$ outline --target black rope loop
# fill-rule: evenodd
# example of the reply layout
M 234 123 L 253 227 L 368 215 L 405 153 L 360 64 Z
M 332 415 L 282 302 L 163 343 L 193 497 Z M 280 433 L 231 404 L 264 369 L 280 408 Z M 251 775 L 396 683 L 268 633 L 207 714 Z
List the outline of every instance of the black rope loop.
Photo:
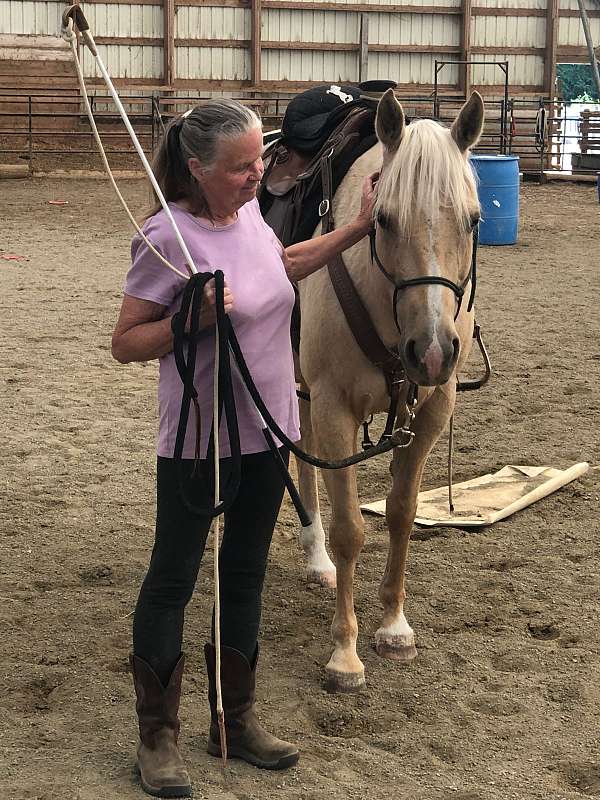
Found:
M 192 514 L 204 517 L 216 517 L 229 509 L 238 493 L 241 477 L 241 447 L 229 357 L 228 343 L 230 322 L 224 310 L 224 274 L 218 269 L 214 274 L 208 272 L 191 275 L 184 289 L 180 311 L 175 314 L 171 324 L 174 334 L 174 344 L 173 348 L 176 365 L 183 384 L 183 389 L 180 414 L 173 457 L 178 466 L 180 494 L 185 505 Z M 231 453 L 231 468 L 226 485 L 221 493 L 223 499 L 216 504 L 205 497 L 205 503 L 200 505 L 191 500 L 186 491 L 182 456 L 185 441 L 191 401 L 198 398 L 194 383 L 197 349 L 199 338 L 200 312 L 204 290 L 208 281 L 215 280 L 216 320 L 215 334 L 219 339 L 218 395 L 219 399 L 218 417 L 219 424 L 224 413 L 229 438 Z M 214 426 L 212 426 L 206 455 L 208 464 L 214 456 Z M 196 481 L 193 486 L 196 493 L 206 495 L 209 487 L 201 481 Z M 189 335 L 185 331 L 189 319 Z M 196 451 L 196 461 L 200 454 Z

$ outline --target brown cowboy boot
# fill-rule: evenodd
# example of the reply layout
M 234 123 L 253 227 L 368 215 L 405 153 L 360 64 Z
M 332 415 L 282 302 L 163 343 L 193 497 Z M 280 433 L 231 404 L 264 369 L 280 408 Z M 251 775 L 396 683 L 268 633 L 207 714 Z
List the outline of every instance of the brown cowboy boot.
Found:
M 279 739 L 266 731 L 260 724 L 254 710 L 256 663 L 258 659 L 258 647 L 252 667 L 241 652 L 229 647 L 221 647 L 221 678 L 228 756 L 242 759 L 260 768 L 278 770 L 293 766 L 299 760 L 299 751 L 294 745 Z M 221 756 L 220 735 L 216 710 L 215 658 L 215 645 L 205 644 L 205 652 L 209 681 L 209 701 L 211 712 L 211 721 L 207 752 L 215 756 Z
M 136 708 L 139 722 L 140 740 L 137 751 L 138 765 L 142 787 L 146 793 L 159 798 L 185 798 L 193 796 L 188 773 L 177 747 L 177 743 L 180 726 L 178 714 L 184 665 L 183 653 L 174 668 L 166 689 L 162 684 L 157 675 L 145 661 L 134 655 L 130 655 L 130 660 L 137 699 Z

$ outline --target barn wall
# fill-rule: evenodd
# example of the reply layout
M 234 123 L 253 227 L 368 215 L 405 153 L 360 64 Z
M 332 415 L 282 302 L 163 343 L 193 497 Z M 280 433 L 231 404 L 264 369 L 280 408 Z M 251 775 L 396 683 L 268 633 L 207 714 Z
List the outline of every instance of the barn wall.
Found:
M 395 79 L 406 93 L 429 92 L 434 82 L 435 60 L 508 61 L 511 94 L 547 95 L 552 81 L 551 54 L 559 61 L 586 61 L 585 42 L 575 0 L 435 0 L 389 0 L 237 0 L 164 0 L 174 3 L 173 37 L 165 30 L 163 0 L 127 2 L 87 0 L 82 5 L 109 73 L 120 82 L 135 86 L 165 86 L 164 74 L 171 56 L 173 71 L 171 88 L 183 91 L 295 90 L 315 82 L 357 82 L 361 73 L 361 23 L 368 22 L 368 58 L 362 50 L 363 78 Z M 0 0 L 0 35 L 24 37 L 57 37 L 64 3 L 57 0 Z M 503 81 L 502 72 L 495 66 L 449 64 L 439 71 L 440 90 L 462 94 L 474 86 L 488 94 L 498 94 Z M 35 77 L 36 68 L 24 70 L 15 65 L 12 48 L 0 40 L 0 80 L 25 85 Z M 600 44 L 600 2 L 587 0 L 594 39 Z M 99 72 L 87 49 L 82 50 L 84 73 L 93 82 L 99 82 Z M 260 24 L 253 26 L 253 7 L 256 2 L 261 2 Z M 554 35 L 552 31 L 552 9 L 559 6 Z M 465 20 L 464 8 L 470 5 L 471 17 Z

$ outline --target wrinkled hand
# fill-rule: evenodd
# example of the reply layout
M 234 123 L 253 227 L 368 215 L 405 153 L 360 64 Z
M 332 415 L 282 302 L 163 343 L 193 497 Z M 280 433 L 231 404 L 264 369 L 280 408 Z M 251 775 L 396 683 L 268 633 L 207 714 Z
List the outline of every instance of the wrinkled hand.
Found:
M 373 226 L 374 222 L 373 217 L 373 213 L 376 195 L 377 183 L 379 176 L 379 172 L 377 172 L 365 177 L 362 187 L 361 206 L 359 213 L 356 220 L 364 227 L 365 234 L 369 233 Z
M 202 330 L 216 324 L 216 295 L 214 278 L 207 282 L 204 288 L 199 318 L 199 329 Z M 226 314 L 229 314 L 233 306 L 233 296 L 226 283 L 224 289 L 224 309 Z M 189 332 L 189 319 L 186 328 Z

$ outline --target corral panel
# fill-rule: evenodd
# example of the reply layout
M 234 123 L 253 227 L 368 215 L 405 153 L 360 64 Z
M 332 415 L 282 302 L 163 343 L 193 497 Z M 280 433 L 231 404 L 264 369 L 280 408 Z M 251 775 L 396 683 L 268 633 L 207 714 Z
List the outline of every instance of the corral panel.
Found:
M 249 9 L 220 7 L 189 7 L 179 6 L 175 18 L 175 38 L 196 38 L 237 39 L 248 40 L 251 35 L 251 18 Z M 215 74 L 214 78 L 221 77 Z
M 176 73 L 178 78 L 183 79 L 206 80 L 210 79 L 235 80 L 250 80 L 250 57 L 248 49 L 233 48 L 177 47 L 176 52 Z

